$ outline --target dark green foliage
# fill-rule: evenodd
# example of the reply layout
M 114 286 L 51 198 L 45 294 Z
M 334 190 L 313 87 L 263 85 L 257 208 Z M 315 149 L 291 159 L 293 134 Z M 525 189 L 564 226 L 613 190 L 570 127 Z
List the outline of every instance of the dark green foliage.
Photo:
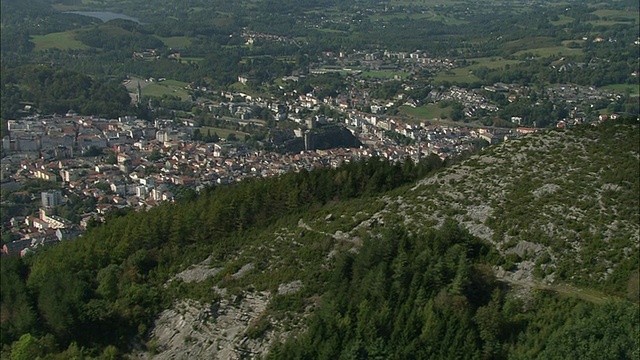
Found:
M 207 189 L 198 196 L 192 193 L 176 204 L 167 204 L 142 213 L 125 210 L 115 210 L 106 215 L 106 223 L 93 228 L 77 241 L 63 243 L 27 259 L 25 266 L 20 259 L 9 258 L 2 261 L 2 307 L 3 311 L 2 344 L 7 346 L 27 332 L 36 335 L 53 334 L 61 350 L 75 341 L 81 346 L 101 348 L 113 344 L 123 349 L 128 348 L 131 338 L 144 338 L 155 314 L 168 305 L 174 296 L 190 294 L 195 298 L 208 299 L 211 295 L 202 294 L 201 287 L 187 284 L 173 285 L 166 291 L 161 290 L 169 277 L 185 266 L 201 260 L 202 254 L 216 253 L 223 258 L 234 252 L 245 241 L 241 234 L 260 226 L 264 227 L 275 219 L 332 201 L 380 193 L 412 181 L 421 172 L 431 171 L 441 166 L 440 162 L 429 161 L 402 168 L 378 159 L 350 163 L 338 169 L 323 169 L 287 174 L 278 178 L 249 180 L 233 186 Z M 319 241 L 299 255 L 302 259 L 329 251 L 327 242 Z M 269 322 L 264 319 L 252 326 L 251 336 L 258 336 L 268 329 Z M 282 305 L 298 300 L 294 298 L 282 298 Z M 82 206 L 75 198 L 73 206 Z
M 21 334 L 27 333 L 37 325 L 37 317 L 33 302 L 29 295 L 25 283 L 28 270 L 21 258 L 13 257 L 3 257 L 0 263 L 1 271 L 0 304 L 0 308 L 2 321 L 0 323 L 0 336 L 3 344 L 9 344 L 19 338 Z
M 85 75 L 69 70 L 59 69 L 43 66 L 26 66 L 16 69 L 2 68 L 2 91 L 4 95 L 6 89 L 12 96 L 2 98 L 2 118 L 15 118 L 25 101 L 35 105 L 42 113 L 49 114 L 57 113 L 63 114 L 72 109 L 80 114 L 95 115 L 114 117 L 124 114 L 130 109 L 130 98 L 126 89 L 118 83 L 95 80 Z
M 340 256 L 332 275 L 321 307 L 311 321 L 307 333 L 278 347 L 271 357 L 288 359 L 317 358 L 392 358 L 415 359 L 448 358 L 503 358 L 501 343 L 508 336 L 503 332 L 504 322 L 496 314 L 500 312 L 502 292 L 490 276 L 477 276 L 488 271 L 475 262 L 483 258 L 488 249 L 451 221 L 440 230 L 412 236 L 402 227 L 392 227 L 382 231 L 382 237 L 367 240 L 357 255 L 346 253 Z
M 140 32 L 140 26 L 130 21 L 121 21 L 113 20 L 106 24 L 100 25 L 78 34 L 77 39 L 89 46 L 106 50 L 114 50 L 131 52 L 157 48 L 163 46 L 163 43 L 158 39 L 146 34 Z
M 396 359 L 549 359 L 553 358 L 616 359 L 638 359 L 640 348 L 637 342 L 638 305 L 622 301 L 612 302 L 599 305 L 559 296 L 548 292 L 535 292 L 521 299 L 505 291 L 494 279 L 491 270 L 481 263 L 487 260 L 486 247 L 450 221 L 441 230 L 412 235 L 400 226 L 382 230 L 382 236 L 367 240 L 357 255 L 348 251 L 339 257 L 329 278 L 320 308 L 309 321 L 308 331 L 273 347 L 269 359 L 307 359 L 311 358 L 348 359 L 389 358 Z
M 503 307 L 502 313 L 505 318 L 512 319 L 509 330 L 516 333 L 517 341 L 509 346 L 509 359 L 633 359 L 639 359 L 640 349 L 637 343 L 639 314 L 637 305 L 623 301 L 609 302 L 598 305 L 580 301 L 574 298 L 559 297 L 544 291 L 536 294 L 524 304 L 521 300 L 507 299 Z
M 623 303 L 610 303 L 594 309 L 586 309 L 574 323 L 564 327 L 551 337 L 544 351 L 539 354 L 538 358 L 543 359 L 556 358 L 573 359 L 638 359 L 640 355 L 638 347 L 638 329 L 637 325 L 640 320 L 638 309 Z M 637 346 L 629 346 L 633 343 Z

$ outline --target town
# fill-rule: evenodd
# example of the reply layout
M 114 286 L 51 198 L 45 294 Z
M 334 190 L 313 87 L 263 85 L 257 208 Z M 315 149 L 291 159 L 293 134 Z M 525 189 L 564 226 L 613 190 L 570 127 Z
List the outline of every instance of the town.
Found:
M 389 107 L 421 107 L 424 101 L 404 94 L 414 89 L 410 78 L 421 71 L 449 71 L 457 66 L 453 60 L 427 57 L 422 51 L 403 53 L 384 51 L 375 53 L 356 52 L 352 54 L 325 52 L 305 75 L 297 71 L 282 79 L 282 83 L 295 83 L 301 79 L 334 72 L 344 74 L 350 82 L 346 90 L 334 96 L 317 97 L 315 93 L 284 92 L 278 97 L 253 96 L 241 91 L 217 92 L 190 84 L 186 90 L 205 93 L 193 103 L 208 113 L 222 108 L 226 116 L 217 116 L 219 123 L 237 130 L 240 126 L 265 127 L 265 121 L 252 117 L 254 108 L 265 109 L 278 124 L 289 124 L 282 129 L 268 128 L 269 137 L 253 146 L 238 139 L 235 133 L 217 141 L 201 141 L 204 128 L 189 118 L 158 119 L 151 121 L 125 116 L 114 119 L 78 115 L 71 110 L 65 115 L 31 115 L 7 122 L 8 133 L 2 140 L 3 155 L 1 177 L 3 191 L 17 191 L 25 182 L 40 180 L 53 185 L 39 194 L 24 194 L 30 203 L 40 201 L 39 210 L 28 216 L 13 216 L 7 223 L 11 239 L 3 246 L 3 254 L 25 254 L 40 246 L 76 237 L 92 224 L 102 222 L 111 210 L 127 208 L 144 211 L 164 201 L 174 201 L 184 189 L 202 190 L 208 186 L 230 184 L 251 177 L 276 176 L 290 171 L 311 170 L 318 167 L 337 167 L 344 163 L 375 157 L 400 162 L 410 159 L 415 162 L 431 154 L 445 159 L 472 152 L 480 147 L 516 138 L 540 130 L 521 123 L 522 117 L 512 116 L 510 128 L 469 126 L 466 122 L 415 119 L 411 117 L 387 115 Z M 463 120 L 497 112 L 501 108 L 490 98 L 497 93 L 510 103 L 530 92 L 526 86 L 499 83 L 471 90 L 455 86 L 436 88 L 428 93 L 427 100 L 434 104 L 458 104 L 459 115 L 450 114 L 453 120 Z M 567 105 L 566 118 L 551 120 L 554 127 L 565 127 L 588 121 L 583 109 L 593 102 L 615 100 L 617 95 L 613 92 L 577 86 L 562 85 L 546 88 L 545 93 L 557 103 Z M 390 99 L 373 98 L 370 89 L 389 81 L 402 82 L 401 91 Z M 362 78 L 360 70 L 348 69 L 351 63 L 374 70 L 408 73 L 407 80 L 401 76 Z M 341 143 L 319 144 L 318 135 L 324 129 L 335 129 L 328 137 L 351 137 L 350 147 Z M 89 199 L 79 215 L 59 210 L 71 200 Z M 125 81 L 136 91 L 129 93 L 133 103 L 140 103 L 143 94 L 139 79 Z M 323 107 L 340 116 L 330 117 L 317 113 Z M 238 76 L 238 83 L 245 85 L 252 81 L 251 76 Z M 259 38 L 275 41 L 269 37 L 250 34 L 247 39 Z M 142 82 L 160 82 L 165 79 L 146 79 Z M 603 121 L 609 115 L 601 115 L 594 120 Z M 299 146 L 286 147 L 293 142 Z

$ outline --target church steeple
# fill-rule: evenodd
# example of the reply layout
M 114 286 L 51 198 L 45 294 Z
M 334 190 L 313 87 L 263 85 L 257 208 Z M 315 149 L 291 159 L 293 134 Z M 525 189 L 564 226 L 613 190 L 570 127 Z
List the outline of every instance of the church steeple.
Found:
M 141 100 L 141 86 L 139 81 L 138 80 L 137 87 L 137 103 L 140 104 Z

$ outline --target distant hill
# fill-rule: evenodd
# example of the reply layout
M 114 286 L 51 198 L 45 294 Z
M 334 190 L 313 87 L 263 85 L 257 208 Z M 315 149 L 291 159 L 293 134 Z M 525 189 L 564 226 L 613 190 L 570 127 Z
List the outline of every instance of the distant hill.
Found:
M 137 359 L 191 358 L 200 359 L 267 356 L 271 358 L 475 358 L 498 359 L 600 358 L 605 359 L 638 358 L 637 326 L 638 322 L 639 130 L 637 122 L 613 122 L 549 131 L 491 147 L 455 165 L 440 169 L 437 160 L 393 165 L 377 160 L 266 179 L 258 179 L 227 187 L 206 190 L 191 201 L 164 205 L 143 213 L 119 213 L 75 242 L 67 242 L 26 259 L 2 259 L 2 357 L 21 353 L 110 358 L 131 350 L 135 342 Z

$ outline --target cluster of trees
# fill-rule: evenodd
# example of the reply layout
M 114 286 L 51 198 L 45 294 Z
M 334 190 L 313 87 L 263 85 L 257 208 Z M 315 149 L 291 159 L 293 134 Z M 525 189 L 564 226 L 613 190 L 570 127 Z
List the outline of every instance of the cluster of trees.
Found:
M 132 51 L 140 51 L 144 49 L 151 49 L 162 48 L 164 45 L 162 41 L 157 38 L 145 33 L 140 25 L 128 20 L 112 20 L 105 24 L 97 25 L 87 30 L 78 32 L 77 39 L 83 43 L 89 46 L 107 51 L 116 51 L 131 54 Z
M 510 293 L 495 280 L 489 267 L 483 264 L 493 256 L 487 247 L 462 230 L 453 222 L 447 222 L 441 230 L 409 235 L 407 229 L 397 226 L 385 229 L 379 237 L 368 240 L 357 254 L 349 252 L 342 254 L 337 261 L 319 309 L 314 314 L 305 333 L 273 347 L 269 359 L 347 359 L 382 358 L 422 359 L 445 358 L 468 359 L 540 359 L 577 357 L 610 359 L 631 358 L 638 355 L 639 348 L 634 340 L 637 334 L 638 307 L 630 303 L 620 302 L 595 305 L 542 292 L 534 294 L 527 303 Z
M 635 358 L 639 351 L 634 330 L 639 319 L 638 306 L 631 303 L 619 302 L 596 305 L 565 298 L 561 299 L 544 292 L 532 294 L 527 303 L 512 294 L 494 278 L 487 262 L 495 256 L 488 247 L 459 228 L 455 222 L 449 221 L 439 230 L 416 234 L 401 226 L 395 225 L 380 231 L 380 236 L 366 241 L 358 253 L 345 252 L 337 259 L 320 306 L 313 315 L 306 332 L 274 347 L 269 355 L 269 359 L 357 359 L 380 358 L 423 359 L 443 358 L 470 359 Z
M 212 133 L 210 129 L 208 129 L 206 134 L 203 135 L 200 129 L 199 128 L 194 130 L 194 132 L 192 136 L 192 140 L 197 141 L 202 141 L 206 143 L 215 143 L 220 141 L 220 138 L 216 131 Z
M 117 82 L 93 79 L 89 76 L 65 69 L 57 69 L 47 66 L 25 66 L 17 68 L 2 68 L 3 74 L 1 82 L 1 89 L 3 94 L 1 102 L 1 117 L 5 119 L 14 118 L 19 114 L 26 104 L 30 104 L 45 114 L 62 113 L 73 110 L 80 114 L 95 115 L 114 117 L 126 114 L 130 110 L 131 100 L 127 91 L 121 84 Z
M 507 333 L 505 323 L 499 314 L 503 293 L 492 277 L 490 269 L 477 263 L 489 254 L 488 248 L 450 222 L 440 230 L 417 235 L 409 235 L 407 229 L 393 225 L 382 231 L 381 237 L 366 241 L 358 253 L 347 252 L 338 259 L 322 303 L 309 325 L 309 330 L 302 336 L 273 349 L 271 358 L 299 359 L 306 358 L 401 358 L 405 359 L 440 358 L 495 358 L 501 355 L 500 342 Z

